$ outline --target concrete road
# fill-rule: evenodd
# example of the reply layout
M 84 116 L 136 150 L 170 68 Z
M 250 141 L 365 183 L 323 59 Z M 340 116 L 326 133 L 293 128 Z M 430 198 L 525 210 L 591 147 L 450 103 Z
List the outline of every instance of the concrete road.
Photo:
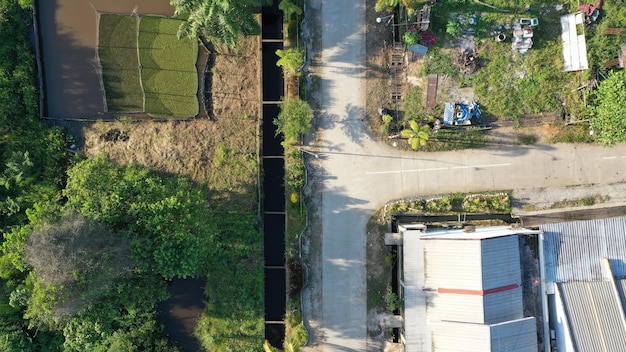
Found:
M 320 82 L 318 95 L 321 109 L 316 137 L 310 148 L 319 153 L 318 163 L 320 167 L 310 178 L 319 203 L 314 213 L 320 220 L 310 222 L 321 227 L 320 254 L 310 268 L 320 281 L 311 283 L 304 294 L 305 317 L 308 326 L 314 328 L 310 351 L 356 351 L 377 350 L 367 344 L 366 279 L 366 247 L 365 226 L 373 212 L 389 201 L 407 196 L 427 195 L 451 192 L 462 192 L 619 182 L 626 180 L 626 145 L 610 149 L 601 147 L 565 145 L 498 148 L 455 152 L 423 153 L 403 152 L 374 142 L 364 121 L 365 87 L 365 5 L 365 1 L 327 0 L 310 4 L 311 9 L 321 14 Z

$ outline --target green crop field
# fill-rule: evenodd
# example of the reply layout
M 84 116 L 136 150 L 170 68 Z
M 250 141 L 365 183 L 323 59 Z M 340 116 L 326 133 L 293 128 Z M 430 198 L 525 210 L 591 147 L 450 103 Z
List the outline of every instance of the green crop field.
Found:
M 140 82 L 139 61 L 137 53 L 137 18 L 133 16 L 111 15 L 101 15 L 99 24 L 98 53 L 102 70 L 103 81 L 106 94 L 107 107 L 109 112 L 135 112 L 144 111 L 143 100 L 143 93 Z
M 197 115 L 199 108 L 197 99 L 198 83 L 196 64 L 198 49 L 197 41 L 185 38 L 180 40 L 175 36 L 182 21 L 158 17 L 143 17 L 138 21 L 136 17 L 113 15 L 101 15 L 100 26 L 99 57 L 103 70 L 104 85 L 106 90 L 108 110 L 118 112 L 144 111 L 152 115 L 188 118 Z

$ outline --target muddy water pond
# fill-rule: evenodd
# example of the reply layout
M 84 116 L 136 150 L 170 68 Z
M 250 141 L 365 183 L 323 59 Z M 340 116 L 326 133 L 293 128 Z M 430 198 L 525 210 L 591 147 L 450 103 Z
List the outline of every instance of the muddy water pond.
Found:
M 193 352 L 201 350 L 200 344 L 197 338 L 193 335 L 198 319 L 204 308 L 203 294 L 206 283 L 206 279 L 203 278 L 174 279 L 168 287 L 169 299 L 159 304 L 159 320 L 165 325 L 165 332 L 171 340 L 178 344 L 184 351 Z

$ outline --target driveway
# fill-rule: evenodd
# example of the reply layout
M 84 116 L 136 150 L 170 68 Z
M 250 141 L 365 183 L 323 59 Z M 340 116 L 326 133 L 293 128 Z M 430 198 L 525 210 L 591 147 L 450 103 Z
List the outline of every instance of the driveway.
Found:
M 381 346 L 368 345 L 366 301 L 366 224 L 371 215 L 388 201 L 407 196 L 430 195 L 451 192 L 466 192 L 621 182 L 626 181 L 626 145 L 610 148 L 582 145 L 564 145 L 494 148 L 453 152 L 425 153 L 403 152 L 376 142 L 368 132 L 364 117 L 365 91 L 365 1 L 327 0 L 306 5 L 309 11 L 317 16 L 316 21 L 308 21 L 314 26 L 321 25 L 318 49 L 311 71 L 319 80 L 315 94 L 318 107 L 316 135 L 309 148 L 319 154 L 319 159 L 313 159 L 313 172 L 309 176 L 308 196 L 311 202 L 309 238 L 305 245 L 309 255 L 309 279 L 303 297 L 305 323 L 312 331 L 308 351 L 377 351 Z

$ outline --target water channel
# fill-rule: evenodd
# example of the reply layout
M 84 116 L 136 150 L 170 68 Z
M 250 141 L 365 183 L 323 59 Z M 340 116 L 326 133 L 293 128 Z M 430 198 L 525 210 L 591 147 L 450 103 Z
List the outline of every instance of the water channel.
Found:
M 286 306 L 285 237 L 286 214 L 285 216 L 284 153 L 280 136 L 276 136 L 276 128 L 272 122 L 280 112 L 279 103 L 284 93 L 284 83 L 282 69 L 276 65 L 278 58 L 275 53 L 277 49 L 283 49 L 283 36 L 282 29 L 283 21 L 282 12 L 278 7 L 279 0 L 274 0 L 273 5 L 262 8 L 262 96 L 263 102 L 262 131 L 263 135 L 262 142 L 263 205 L 265 274 L 264 286 L 265 308 L 265 337 L 271 345 L 282 349 L 285 332 L 284 317 Z

